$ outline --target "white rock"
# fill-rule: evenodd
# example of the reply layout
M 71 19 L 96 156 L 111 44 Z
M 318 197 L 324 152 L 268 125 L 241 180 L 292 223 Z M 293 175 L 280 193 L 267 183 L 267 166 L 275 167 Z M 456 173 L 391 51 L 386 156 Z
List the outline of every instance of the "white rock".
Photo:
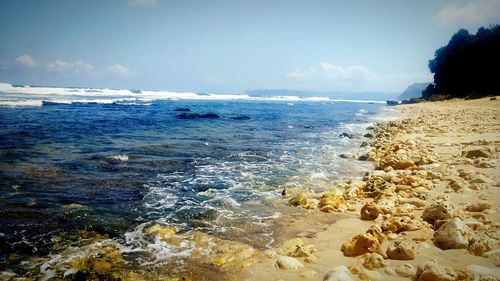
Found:
M 280 269 L 287 269 L 296 270 L 302 267 L 303 267 L 303 265 L 300 261 L 295 258 L 286 256 L 279 256 L 276 263 Z
M 454 219 L 448 222 L 443 225 L 435 232 L 434 237 L 434 241 L 435 245 L 444 250 L 449 249 L 460 249 L 467 248 L 475 234 L 473 231 L 458 218 L 454 218 Z
M 500 276 L 500 269 L 498 268 L 491 268 L 478 265 L 468 265 L 467 268 L 473 276 L 472 280 L 484 280 L 479 278 L 481 277 L 485 278 L 483 277 L 499 278 Z M 496 279 L 492 279 L 490 280 L 494 280 Z
M 351 275 L 349 269 L 345 266 L 343 265 L 332 268 L 324 277 L 323 280 L 326 281 L 354 281 L 353 277 Z

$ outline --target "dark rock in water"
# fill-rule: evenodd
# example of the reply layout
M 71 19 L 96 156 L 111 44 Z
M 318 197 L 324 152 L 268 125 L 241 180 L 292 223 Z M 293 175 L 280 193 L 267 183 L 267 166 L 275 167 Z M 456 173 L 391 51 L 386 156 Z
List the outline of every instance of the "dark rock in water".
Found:
M 344 132 L 340 134 L 339 137 L 346 137 L 350 139 L 351 139 L 355 136 L 353 134 L 349 134 L 349 133 Z
M 214 113 L 201 114 L 195 113 L 182 113 L 177 115 L 177 118 L 182 119 L 203 119 L 201 118 L 208 119 L 213 119 L 220 118 L 220 116 Z
M 369 126 L 365 129 L 368 130 L 374 130 L 374 126 Z
M 365 147 L 369 146 L 369 143 L 367 142 L 362 142 L 360 146 L 361 147 Z
M 240 115 L 242 116 L 238 116 L 230 117 L 230 119 L 235 120 L 247 120 L 251 119 L 250 117 L 245 115 Z
M 419 103 L 425 100 L 418 98 L 412 98 L 409 100 L 404 100 L 400 103 L 405 104 L 410 104 Z M 444 98 L 443 100 L 445 100 Z
M 188 108 L 176 108 L 172 111 L 181 112 L 189 112 L 192 111 Z
M 398 105 L 400 103 L 397 101 L 392 100 L 388 100 L 386 101 L 387 105 L 392 106 Z
M 341 154 L 338 156 L 345 159 L 349 158 L 349 155 L 345 154 Z
M 368 155 L 364 154 L 366 155 L 362 155 L 358 157 L 358 160 L 361 161 L 367 161 L 368 159 Z
M 313 126 L 309 125 L 304 125 L 303 127 L 307 129 L 310 129 L 315 128 Z
M 219 118 L 221 117 L 217 114 L 213 113 L 209 113 L 207 114 L 203 114 L 199 115 L 199 118 L 208 118 L 210 119 Z
M 364 135 L 364 137 L 371 138 L 373 138 L 373 135 L 370 133 L 368 133 Z

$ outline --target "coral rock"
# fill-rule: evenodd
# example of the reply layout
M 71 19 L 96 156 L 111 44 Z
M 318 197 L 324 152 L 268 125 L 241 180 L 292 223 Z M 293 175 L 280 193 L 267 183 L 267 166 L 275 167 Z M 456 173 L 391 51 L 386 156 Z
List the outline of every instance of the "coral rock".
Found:
M 449 249 L 460 249 L 467 248 L 471 241 L 474 236 L 474 232 L 458 218 L 454 218 L 454 219 L 444 224 L 435 232 L 434 237 L 434 241 L 435 245 L 444 250 Z
M 454 270 L 448 267 L 442 266 L 434 262 L 430 261 L 418 266 L 414 280 L 419 281 L 456 281 L 457 275 Z
M 303 240 L 300 238 L 295 238 L 286 241 L 282 244 L 281 249 L 284 254 L 288 256 L 295 257 L 301 257 L 308 258 L 309 260 L 313 260 L 316 258 L 312 255 L 316 252 L 313 245 L 309 245 L 305 246 Z
M 370 253 L 377 252 L 380 248 L 380 243 L 378 239 L 372 235 L 365 233 L 363 234 L 359 234 L 355 236 L 348 242 L 342 245 L 341 251 L 347 256 L 356 256 L 361 255 L 366 253 Z
M 323 194 L 320 200 L 318 207 L 319 207 L 321 211 L 326 212 L 345 211 L 346 209 L 345 201 L 341 194 L 333 193 L 334 192 L 330 193 Z
M 451 219 L 452 215 L 451 214 L 451 208 L 441 203 L 437 203 L 429 206 L 425 208 L 422 215 L 422 219 L 427 222 L 433 225 L 434 225 L 436 220 L 444 220 Z
M 376 253 L 370 253 L 372 254 L 367 254 L 364 259 L 363 264 L 365 268 L 372 270 L 372 269 L 381 268 L 385 267 L 388 264 L 380 254 Z
M 414 251 L 413 246 L 405 242 L 396 241 L 391 245 L 388 248 L 386 252 L 387 256 L 392 259 L 399 260 L 411 260 L 415 258 L 415 255 Z
M 302 191 L 299 191 L 295 193 L 289 201 L 289 204 L 293 206 L 298 206 L 305 207 L 308 203 L 308 197 L 306 193 Z
M 380 212 L 379 208 L 374 204 L 373 203 L 369 203 L 365 205 L 361 208 L 361 210 L 360 215 L 362 220 L 373 220 L 377 218 L 379 216 Z

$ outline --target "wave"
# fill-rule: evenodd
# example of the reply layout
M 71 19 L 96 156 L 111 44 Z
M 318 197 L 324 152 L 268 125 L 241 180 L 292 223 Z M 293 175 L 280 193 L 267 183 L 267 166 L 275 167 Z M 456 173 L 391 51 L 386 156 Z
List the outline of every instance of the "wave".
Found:
M 380 101 L 358 100 L 333 99 L 326 97 L 275 96 L 261 97 L 250 96 L 245 94 L 203 94 L 191 92 L 154 91 L 150 90 L 95 88 L 82 88 L 50 87 L 13 85 L 6 83 L 0 83 L 0 106 L 35 106 L 63 104 L 96 103 L 130 105 L 149 105 L 152 101 L 169 100 L 218 100 L 241 101 L 276 102 L 346 102 L 369 103 L 385 103 Z

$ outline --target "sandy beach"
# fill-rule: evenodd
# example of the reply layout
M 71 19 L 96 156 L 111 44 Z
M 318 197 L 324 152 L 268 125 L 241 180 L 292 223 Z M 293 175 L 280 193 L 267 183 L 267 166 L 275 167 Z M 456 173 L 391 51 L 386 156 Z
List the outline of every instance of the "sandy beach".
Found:
M 276 235 L 278 247 L 259 253 L 258 262 L 244 269 L 236 280 L 410 280 L 500 280 L 500 197 L 498 190 L 500 183 L 500 100 L 485 98 L 476 100 L 458 100 L 398 106 L 390 110 L 400 118 L 396 121 L 380 124 L 373 132 L 372 149 L 367 159 L 374 162 L 376 170 L 368 172 L 362 181 L 341 181 L 333 183 L 331 192 L 318 194 L 305 190 L 284 190 L 283 202 L 303 210 L 299 214 L 284 218 Z

